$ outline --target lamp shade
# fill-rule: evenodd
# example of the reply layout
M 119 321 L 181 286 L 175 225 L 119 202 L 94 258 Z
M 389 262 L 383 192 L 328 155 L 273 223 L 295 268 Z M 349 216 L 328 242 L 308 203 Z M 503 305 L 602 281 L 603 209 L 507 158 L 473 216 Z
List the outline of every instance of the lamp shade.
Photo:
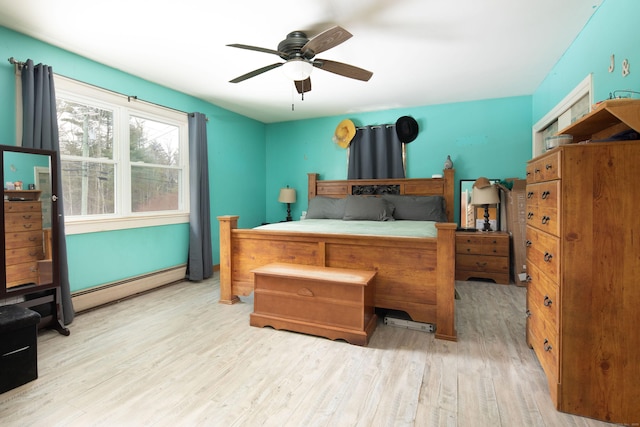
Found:
M 292 80 L 297 81 L 302 81 L 308 78 L 312 72 L 313 66 L 311 63 L 303 59 L 292 59 L 285 62 L 282 66 L 282 70 L 286 77 Z
M 471 204 L 476 205 L 490 205 L 499 203 L 500 201 L 497 188 L 495 185 L 491 185 L 483 188 L 474 187 L 472 194 Z
M 288 188 L 284 188 L 280 189 L 279 198 L 278 196 L 278 201 L 282 203 L 295 203 L 296 201 L 296 190 L 291 188 L 286 187 Z

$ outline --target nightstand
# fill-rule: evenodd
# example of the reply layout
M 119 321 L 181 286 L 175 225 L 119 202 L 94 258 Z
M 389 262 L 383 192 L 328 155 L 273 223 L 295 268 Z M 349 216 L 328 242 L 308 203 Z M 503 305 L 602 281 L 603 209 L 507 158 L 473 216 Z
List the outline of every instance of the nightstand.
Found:
M 508 233 L 499 231 L 493 232 L 472 232 L 458 231 L 456 234 L 456 261 L 455 280 L 468 280 L 472 278 L 479 278 L 490 279 L 499 284 L 509 284 L 510 255 L 509 246 L 509 237 Z

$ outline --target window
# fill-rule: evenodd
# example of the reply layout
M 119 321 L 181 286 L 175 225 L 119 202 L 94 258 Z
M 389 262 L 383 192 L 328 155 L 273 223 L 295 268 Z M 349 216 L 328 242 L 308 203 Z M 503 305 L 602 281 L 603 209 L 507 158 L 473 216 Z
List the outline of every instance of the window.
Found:
M 61 77 L 56 75 L 56 94 L 66 229 L 71 233 L 167 224 L 188 221 L 188 130 L 186 114 L 175 111 Z

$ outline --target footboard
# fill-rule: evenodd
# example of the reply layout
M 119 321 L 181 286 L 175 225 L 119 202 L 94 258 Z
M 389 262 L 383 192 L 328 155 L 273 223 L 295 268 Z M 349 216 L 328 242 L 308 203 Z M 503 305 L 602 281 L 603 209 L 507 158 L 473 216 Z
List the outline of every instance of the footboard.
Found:
M 436 324 L 436 338 L 456 340 L 454 313 L 455 228 L 455 223 L 437 223 L 438 238 L 386 237 L 286 232 L 237 228 L 238 216 L 222 216 L 218 218 L 220 225 L 220 303 L 231 304 L 239 301 L 238 295 L 248 296 L 253 290 L 253 276 L 251 270 L 270 263 L 277 262 L 377 271 L 375 298 L 375 307 L 406 311 L 416 321 Z

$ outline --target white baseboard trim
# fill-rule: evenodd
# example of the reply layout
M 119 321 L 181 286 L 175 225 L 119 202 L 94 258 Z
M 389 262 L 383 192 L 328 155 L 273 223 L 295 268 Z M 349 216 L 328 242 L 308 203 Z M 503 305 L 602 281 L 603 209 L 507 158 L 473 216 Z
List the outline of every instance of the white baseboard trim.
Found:
M 72 300 L 75 312 L 77 313 L 120 300 L 140 293 L 178 281 L 184 280 L 186 275 L 186 264 L 183 265 L 142 275 L 76 292 L 72 294 Z

